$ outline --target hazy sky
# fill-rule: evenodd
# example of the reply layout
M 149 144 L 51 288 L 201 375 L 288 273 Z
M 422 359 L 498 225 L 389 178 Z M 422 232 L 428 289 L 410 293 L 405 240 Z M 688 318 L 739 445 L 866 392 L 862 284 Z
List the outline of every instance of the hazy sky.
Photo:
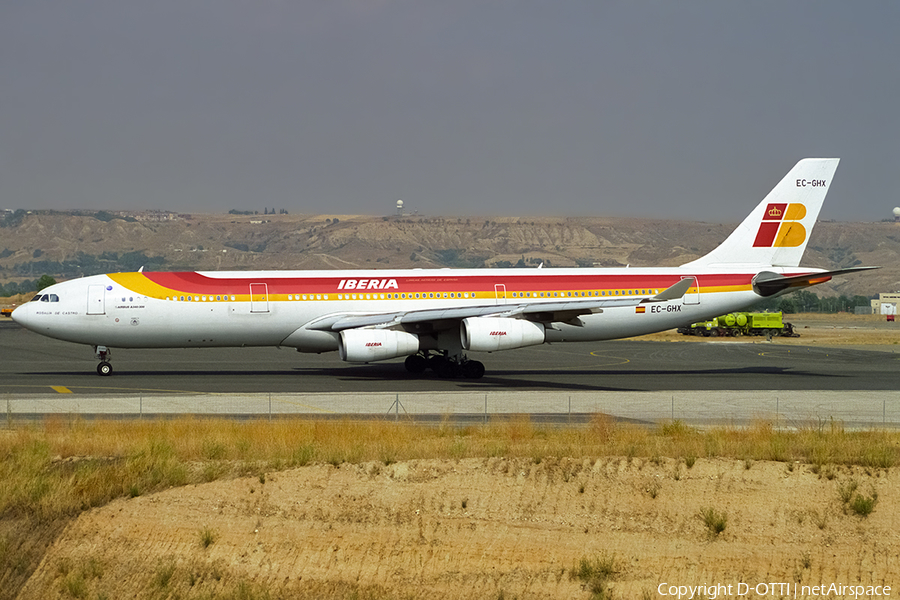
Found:
M 844 220 L 881 220 L 900 202 L 900 3 L 892 1 L 644 1 L 360 0 L 174 0 L 130 1 L 6 0 L 0 3 L 0 208 L 162 209 L 207 212 L 274 207 L 292 212 L 389 214 L 399 198 L 411 209 L 430 215 L 632 215 L 726 222 L 739 220 L 804 156 L 836 156 L 843 159 L 821 218 Z

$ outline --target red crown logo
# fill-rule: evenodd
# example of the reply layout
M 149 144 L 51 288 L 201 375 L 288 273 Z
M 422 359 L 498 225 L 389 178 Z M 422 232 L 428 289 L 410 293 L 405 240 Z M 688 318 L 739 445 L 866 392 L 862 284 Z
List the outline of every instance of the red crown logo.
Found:
M 782 215 L 782 211 L 777 207 L 772 207 L 768 212 L 768 216 L 771 217 L 779 217 Z

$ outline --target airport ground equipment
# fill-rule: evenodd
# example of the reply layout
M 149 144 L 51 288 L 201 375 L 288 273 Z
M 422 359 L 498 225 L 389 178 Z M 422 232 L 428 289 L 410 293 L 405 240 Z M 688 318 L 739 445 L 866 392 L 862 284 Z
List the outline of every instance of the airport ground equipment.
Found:
M 783 316 L 781 312 L 737 312 L 727 314 L 708 321 L 697 322 L 685 327 L 677 328 L 679 334 L 708 337 L 763 336 L 769 337 L 799 337 L 792 324 L 783 321 Z

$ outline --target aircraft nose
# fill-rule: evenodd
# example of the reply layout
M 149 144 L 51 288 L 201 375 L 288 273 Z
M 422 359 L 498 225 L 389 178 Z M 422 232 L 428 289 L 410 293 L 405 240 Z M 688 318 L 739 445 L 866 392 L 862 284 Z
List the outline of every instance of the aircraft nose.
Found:
M 31 314 L 30 305 L 26 303 L 14 309 L 11 315 L 13 321 L 22 326 L 28 328 L 31 320 Z

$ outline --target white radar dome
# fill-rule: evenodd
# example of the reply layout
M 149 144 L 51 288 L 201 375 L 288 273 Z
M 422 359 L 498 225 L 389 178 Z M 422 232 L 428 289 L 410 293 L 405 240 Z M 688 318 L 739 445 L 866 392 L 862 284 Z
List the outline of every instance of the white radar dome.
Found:
M 895 207 L 893 210 L 893 215 L 896 217 L 900 217 L 900 207 Z

